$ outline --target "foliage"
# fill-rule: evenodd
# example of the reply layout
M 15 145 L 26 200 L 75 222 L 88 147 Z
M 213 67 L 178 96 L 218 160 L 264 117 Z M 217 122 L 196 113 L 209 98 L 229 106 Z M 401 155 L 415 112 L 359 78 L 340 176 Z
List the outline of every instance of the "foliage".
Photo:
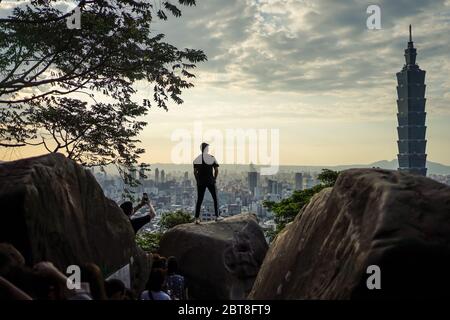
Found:
M 194 218 L 189 214 L 182 211 L 172 212 L 163 214 L 159 223 L 160 227 L 160 232 L 141 232 L 136 235 L 136 244 L 144 250 L 150 252 L 157 252 L 159 248 L 159 243 L 164 232 L 171 228 L 181 224 L 190 223 L 194 221 Z
M 339 173 L 340 172 L 327 169 L 322 169 L 322 171 L 318 176 L 318 180 L 322 182 L 321 183 L 327 187 L 332 187 L 335 183 L 339 175 Z
M 164 34 L 155 34 L 152 27 L 155 20 L 167 20 L 170 12 L 175 17 L 181 16 L 180 6 L 195 6 L 195 0 L 160 1 L 144 0 L 87 0 L 69 1 L 81 10 L 81 29 L 67 29 L 66 20 L 73 13 L 64 11 L 64 4 L 57 0 L 32 0 L 14 8 L 8 16 L 0 19 L 0 147 L 38 147 L 51 152 L 60 152 L 72 159 L 89 166 L 105 165 L 111 163 L 119 167 L 124 181 L 130 182 L 130 172 L 144 150 L 138 146 L 140 142 L 137 137 L 147 123 L 140 120 L 153 105 L 167 110 L 169 101 L 182 104 L 181 91 L 192 87 L 191 81 L 195 76 L 192 72 L 197 63 L 207 60 L 202 50 L 180 49 L 164 41 Z M 148 87 L 138 92 L 136 87 L 138 81 L 148 83 Z
M 166 230 L 174 227 L 181 224 L 191 223 L 194 221 L 194 217 L 188 213 L 186 213 L 182 211 L 177 211 L 175 212 L 167 213 L 163 214 L 160 221 L 160 225 L 161 229 Z
M 320 184 L 312 188 L 303 190 L 298 190 L 294 191 L 292 195 L 288 198 L 283 199 L 279 202 L 267 201 L 264 202 L 264 206 L 270 211 L 274 214 L 274 219 L 276 226 L 275 235 L 279 233 L 289 222 L 293 221 L 303 206 L 308 204 L 313 195 L 319 192 L 327 186 Z M 273 238 L 273 233 L 269 236 Z
M 159 232 L 141 232 L 137 234 L 135 239 L 138 246 L 143 250 L 149 252 L 157 252 L 159 249 L 159 244 L 163 233 Z
M 284 199 L 279 202 L 267 201 L 263 202 L 265 207 L 274 214 L 274 220 L 276 224 L 276 228 L 275 231 L 266 231 L 266 236 L 272 241 L 280 231 L 289 223 L 293 221 L 301 209 L 306 205 L 307 205 L 313 196 L 325 188 L 333 186 L 340 172 L 325 169 L 324 168 L 317 178 L 321 181 L 321 184 L 317 185 L 312 188 L 303 190 L 297 190 L 288 198 Z

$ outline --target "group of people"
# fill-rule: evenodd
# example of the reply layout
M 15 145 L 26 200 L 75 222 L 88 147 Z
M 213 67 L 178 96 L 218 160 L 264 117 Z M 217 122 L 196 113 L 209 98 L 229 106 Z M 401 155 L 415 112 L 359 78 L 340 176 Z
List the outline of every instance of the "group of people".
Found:
M 156 254 L 152 255 L 152 267 L 148 281 L 143 292 L 135 292 L 129 288 L 119 279 L 113 279 L 105 280 L 101 270 L 96 264 L 87 263 L 80 266 L 80 286 L 70 286 L 71 280 L 50 262 L 40 262 L 31 267 L 26 266 L 24 257 L 12 245 L 5 243 L 0 243 L 0 300 L 183 300 L 187 299 L 187 291 L 184 277 L 178 274 L 178 264 L 175 256 L 167 259 Z
M 40 262 L 31 267 L 25 265 L 25 259 L 12 245 L 0 242 L 0 300 L 7 299 L 30 300 L 36 299 L 65 300 L 133 300 L 137 299 L 146 300 L 184 300 L 188 298 L 184 277 L 178 274 L 178 264 L 175 257 L 166 258 L 152 253 L 152 267 L 145 291 L 137 293 L 127 288 L 123 282 L 117 279 L 105 280 L 101 270 L 97 265 L 90 263 L 80 266 L 81 276 L 80 286 L 76 288 L 68 287 L 68 278 L 50 262 Z M 214 157 L 208 153 L 210 146 L 206 143 L 202 143 L 200 147 L 202 153 L 195 159 L 193 164 L 198 196 L 195 211 L 196 224 L 200 224 L 200 210 L 206 189 L 211 193 L 214 203 L 216 222 L 220 219 L 219 215 L 216 183 L 219 165 Z M 120 206 L 125 215 L 129 218 L 131 226 L 136 233 L 157 215 L 147 195 L 145 193 L 140 203 L 134 207 L 132 202 L 127 201 Z M 133 217 L 135 213 L 144 206 L 148 206 L 148 213 L 139 217 Z
M 168 259 L 157 254 L 153 254 L 153 262 L 149 280 L 146 286 L 146 290 L 141 294 L 140 299 L 143 300 L 187 300 L 188 296 L 188 291 L 186 286 L 185 279 L 178 271 L 178 263 L 176 257 L 169 257 Z

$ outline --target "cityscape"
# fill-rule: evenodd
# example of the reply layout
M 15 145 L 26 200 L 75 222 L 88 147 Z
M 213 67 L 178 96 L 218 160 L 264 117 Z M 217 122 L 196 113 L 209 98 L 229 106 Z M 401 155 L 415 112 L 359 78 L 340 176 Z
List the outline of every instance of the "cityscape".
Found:
M 297 170 L 295 166 L 281 166 L 278 174 L 270 176 L 260 176 L 257 166 L 249 165 L 226 165 L 221 165 L 217 185 L 219 201 L 219 209 L 221 216 L 226 217 L 242 213 L 256 213 L 261 226 L 265 229 L 275 229 L 275 224 L 273 218 L 273 214 L 264 207 L 264 201 L 280 201 L 291 196 L 294 191 L 308 189 L 313 187 L 320 183 L 317 178 L 321 170 L 314 167 L 308 168 L 299 166 Z M 125 201 L 124 192 L 126 188 L 131 189 L 137 203 L 143 193 L 147 193 L 158 216 L 142 229 L 146 231 L 155 231 L 159 229 L 158 223 L 162 215 L 169 212 L 182 211 L 194 215 L 197 192 L 193 172 L 189 165 L 161 164 L 155 164 L 149 173 L 135 171 L 135 179 L 139 181 L 139 186 L 131 188 L 125 185 L 121 177 L 110 170 L 101 170 L 97 167 L 90 168 L 103 190 L 106 196 L 119 204 Z M 202 220 L 212 220 L 214 213 L 212 197 L 207 191 L 202 206 Z M 428 177 L 444 184 L 450 185 L 450 171 L 448 174 L 429 173 Z M 142 208 L 135 216 L 146 215 L 146 208 Z M 329 168 L 336 170 L 346 170 L 346 166 Z M 378 167 L 378 162 L 365 167 Z
M 261 176 L 254 165 L 247 166 L 247 171 L 233 169 L 233 165 L 229 165 L 224 169 L 220 170 L 217 186 L 219 201 L 219 211 L 222 218 L 243 213 L 255 213 L 263 228 L 275 228 L 272 214 L 263 205 L 263 201 L 279 201 L 292 195 L 293 191 L 311 188 L 320 183 L 317 179 L 318 172 L 292 172 L 288 170 L 282 171 L 273 176 Z M 186 166 L 180 165 L 166 165 L 167 169 L 154 168 L 150 174 L 136 174 L 136 178 L 139 182 L 139 186 L 131 188 L 126 186 L 119 175 L 113 175 L 94 167 L 91 171 L 104 190 L 105 195 L 119 204 L 125 200 L 123 192 L 125 188 L 130 188 L 136 198 L 140 198 L 143 193 L 147 193 L 157 213 L 157 217 L 144 230 L 157 230 L 160 216 L 169 212 L 182 211 L 193 215 L 195 208 L 197 194 L 192 170 L 188 171 L 184 170 Z M 207 192 L 202 207 L 202 220 L 211 220 L 214 214 L 212 196 Z M 146 209 L 142 208 L 136 216 L 144 214 Z

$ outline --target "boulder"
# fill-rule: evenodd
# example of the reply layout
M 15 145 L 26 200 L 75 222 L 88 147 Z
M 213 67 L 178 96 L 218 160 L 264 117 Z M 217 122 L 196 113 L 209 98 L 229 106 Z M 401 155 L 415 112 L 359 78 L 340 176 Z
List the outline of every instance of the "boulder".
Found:
M 315 195 L 308 205 L 303 208 L 293 222 L 284 229 L 271 245 L 249 297 L 253 299 L 380 299 L 449 297 L 450 283 L 450 187 L 424 177 L 380 169 L 352 169 L 341 173 L 334 187 L 326 189 Z
M 60 154 L 49 154 L 49 155 L 2 163 L 0 165 L 0 242 L 10 243 L 22 253 L 28 266 L 43 260 L 52 262 L 64 273 L 68 265 L 79 265 L 83 263 L 93 262 L 101 268 L 105 277 L 131 262 L 131 275 L 132 288 L 140 290 L 145 286 L 149 271 L 146 255 L 135 244 L 133 230 L 129 221 L 115 202 L 105 197 L 103 191 L 91 172 Z
M 176 226 L 165 233 L 160 241 L 160 254 L 167 257 L 174 256 L 178 259 L 180 273 L 186 277 L 190 299 L 219 299 L 223 300 L 238 299 L 245 299 L 250 291 L 264 257 L 268 248 L 263 232 L 258 224 L 255 214 L 241 214 L 216 222 L 205 222 L 199 225 L 193 224 L 185 224 Z

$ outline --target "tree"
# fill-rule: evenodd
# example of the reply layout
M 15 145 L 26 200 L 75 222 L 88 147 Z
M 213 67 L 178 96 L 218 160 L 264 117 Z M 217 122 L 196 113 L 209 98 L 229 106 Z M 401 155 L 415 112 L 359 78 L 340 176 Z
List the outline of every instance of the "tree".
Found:
M 0 83 L 0 103 L 10 105 L 24 103 L 51 95 L 58 96 L 86 90 L 100 92 L 121 102 L 129 102 L 135 91 L 132 86 L 136 81 L 145 80 L 154 83 L 154 99 L 158 106 L 165 108 L 169 95 L 177 104 L 182 102 L 180 97 L 181 89 L 193 86 L 185 79 L 194 77 L 188 70 L 194 68 L 196 62 L 204 61 L 206 57 L 202 51 L 189 49 L 179 50 L 170 44 L 163 42 L 164 34 L 153 35 L 150 27 L 155 15 L 162 20 L 167 20 L 166 9 L 179 18 L 182 11 L 168 1 L 162 2 L 162 7 L 157 8 L 156 1 L 142 0 L 82 0 L 76 1 L 81 12 L 82 29 L 67 29 L 66 18 L 72 13 L 65 13 L 53 6 L 58 0 L 32 0 L 30 4 L 20 7 L 16 7 L 8 18 L 0 19 L 0 67 L 2 79 Z M 178 0 L 178 4 L 195 6 L 195 0 Z M 40 89 L 40 94 L 35 90 L 28 93 L 23 90 L 31 88 Z
M 159 250 L 160 242 L 163 233 L 159 232 L 141 232 L 136 235 L 136 236 L 135 240 L 138 246 L 143 250 L 149 252 L 156 252 Z
M 176 211 L 163 214 L 159 223 L 160 231 L 158 232 L 141 232 L 137 234 L 136 239 L 137 244 L 145 251 L 153 252 L 157 252 L 159 248 L 159 244 L 161 239 L 164 232 L 176 226 L 182 224 L 191 223 L 195 220 L 190 214 L 182 211 Z
M 5 110 L 2 114 L 8 116 L 9 120 L 6 125 L 8 132 L 12 135 L 17 134 L 26 138 L 27 144 L 31 145 L 36 144 L 43 145 L 48 152 L 64 152 L 67 157 L 83 164 L 107 165 L 117 160 L 119 164 L 130 165 L 136 162 L 138 156 L 144 151 L 136 146 L 137 141 L 136 136 L 144 126 L 145 122 L 134 120 L 136 116 L 146 112 L 146 108 L 135 104 L 118 104 L 100 103 L 90 106 L 85 102 L 76 99 L 52 97 L 40 105 L 35 101 L 28 103 L 34 107 L 24 109 L 19 112 L 15 110 Z
M 101 165 L 112 163 L 127 168 L 121 171 L 127 173 L 144 151 L 138 147 L 140 141 L 136 138 L 147 122 L 136 120 L 145 115 L 152 105 L 168 110 L 169 100 L 179 104 L 183 102 L 180 96 L 183 89 L 191 88 L 194 75 L 191 71 L 198 63 L 206 60 L 206 55 L 200 50 L 185 49 L 181 50 L 165 42 L 163 34 L 153 34 L 151 26 L 154 19 L 166 20 L 169 12 L 176 17 L 181 16 L 181 9 L 170 1 L 131 0 L 86 0 L 72 1 L 81 11 L 81 29 L 67 29 L 66 18 L 72 14 L 57 6 L 57 0 L 31 0 L 29 4 L 16 7 L 7 18 L 0 19 L 0 146 L 7 147 L 39 146 L 50 152 L 61 152 L 70 158 L 88 165 Z M 137 81 L 145 81 L 152 84 L 145 96 L 138 101 L 135 85 Z M 195 6 L 195 0 L 177 0 L 178 5 Z
M 318 176 L 318 180 L 321 181 L 322 184 L 328 187 L 330 187 L 334 185 L 339 175 L 339 172 L 328 169 L 322 169 L 322 171 Z
M 161 229 L 165 230 L 170 229 L 176 226 L 182 224 L 191 223 L 195 220 L 194 219 L 189 213 L 186 213 L 182 211 L 178 211 L 174 212 L 168 213 L 163 214 L 160 221 L 160 225 Z
M 318 178 L 321 183 L 309 189 L 294 191 L 291 196 L 278 202 L 269 201 L 265 201 L 263 205 L 270 211 L 273 212 L 276 225 L 275 231 L 268 231 L 266 234 L 272 242 L 278 233 L 283 230 L 288 223 L 292 222 L 303 207 L 308 204 L 313 196 L 325 188 L 333 186 L 339 176 L 339 172 L 334 171 L 327 169 L 323 169 Z

